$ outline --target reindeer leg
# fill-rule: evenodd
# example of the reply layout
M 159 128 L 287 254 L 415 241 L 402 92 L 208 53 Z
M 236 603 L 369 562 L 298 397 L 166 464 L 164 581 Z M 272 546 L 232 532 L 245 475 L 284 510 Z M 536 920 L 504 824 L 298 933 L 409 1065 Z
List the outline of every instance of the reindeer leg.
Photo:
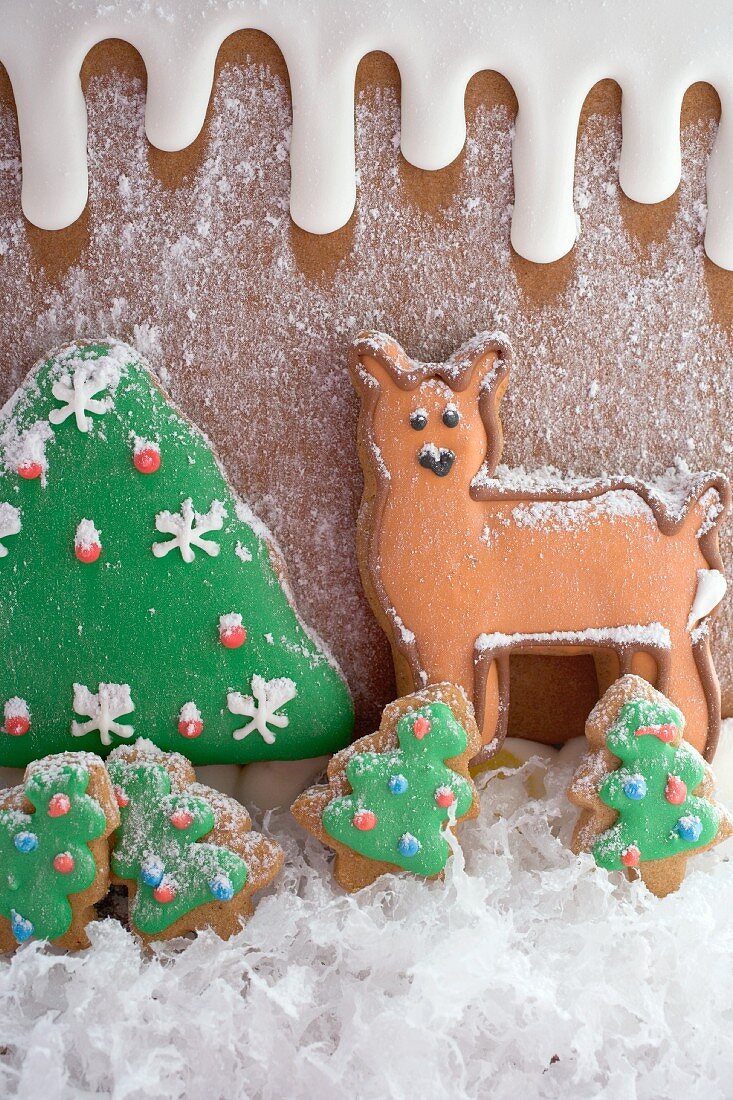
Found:
M 482 733 L 483 747 L 471 763 L 478 764 L 490 759 L 500 748 L 506 736 L 508 721 L 509 693 L 509 652 L 505 650 L 499 651 L 476 651 L 474 667 L 474 704 L 477 722 Z
M 710 760 L 714 754 L 718 738 L 720 723 L 720 691 L 710 652 L 707 634 L 704 629 L 694 636 L 685 627 L 672 634 L 672 643 L 666 667 L 660 667 L 658 688 L 680 708 L 685 718 L 685 740 Z

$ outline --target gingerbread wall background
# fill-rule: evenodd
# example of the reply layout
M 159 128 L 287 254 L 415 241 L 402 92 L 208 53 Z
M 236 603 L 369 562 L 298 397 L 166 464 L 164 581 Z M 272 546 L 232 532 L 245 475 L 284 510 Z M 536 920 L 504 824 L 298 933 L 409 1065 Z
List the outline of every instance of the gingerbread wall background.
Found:
M 340 659 L 356 697 L 363 732 L 394 692 L 388 647 L 362 595 L 354 551 L 355 519 L 362 487 L 355 441 L 357 403 L 345 370 L 349 341 L 361 327 L 390 330 L 416 357 L 440 360 L 478 329 L 502 327 L 516 346 L 512 381 L 502 407 L 506 463 L 533 466 L 548 463 L 586 473 L 609 471 L 654 476 L 679 457 L 697 469 L 716 465 L 731 473 L 733 393 L 730 366 L 733 278 L 704 257 L 705 171 L 720 105 L 711 87 L 696 85 L 683 106 L 683 182 L 676 196 L 648 208 L 628 201 L 619 190 L 620 93 L 613 83 L 598 84 L 584 106 L 576 166 L 576 204 L 583 231 L 572 254 L 549 266 L 533 265 L 511 253 L 509 237 L 512 198 L 511 133 L 516 105 L 511 87 L 497 74 L 481 74 L 468 85 L 468 144 L 450 168 L 430 174 L 411 167 L 399 155 L 399 75 L 391 58 L 372 54 L 360 64 L 357 87 L 358 208 L 347 227 L 325 238 L 293 227 L 288 211 L 290 102 L 285 65 L 271 39 L 241 31 L 222 46 L 207 122 L 200 138 L 182 154 L 161 153 L 148 145 L 143 128 L 145 71 L 138 54 L 124 43 L 106 42 L 89 53 L 82 73 L 89 114 L 90 202 L 81 220 L 61 232 L 38 231 L 21 217 L 19 145 L 12 91 L 4 79 L 0 115 L 0 398 L 8 397 L 39 354 L 75 336 L 111 333 L 134 343 L 161 373 L 173 397 L 210 435 L 234 483 L 272 528 L 285 553 L 300 606 Z M 566 692 L 568 675 L 579 688 L 572 713 L 555 712 L 558 724 L 575 724 L 594 702 L 589 663 L 566 661 L 532 669 L 543 705 L 512 709 L 510 733 L 526 733 Z M 715 625 L 715 655 L 723 689 L 723 714 L 733 713 L 732 611 L 724 606 Z M 724 559 L 730 558 L 731 535 L 721 542 Z

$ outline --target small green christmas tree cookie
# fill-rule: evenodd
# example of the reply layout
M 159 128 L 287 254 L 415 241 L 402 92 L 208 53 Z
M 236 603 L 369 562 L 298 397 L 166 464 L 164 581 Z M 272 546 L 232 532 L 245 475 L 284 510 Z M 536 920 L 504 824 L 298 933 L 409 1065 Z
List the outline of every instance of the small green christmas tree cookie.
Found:
M 89 753 L 65 753 L 29 764 L 23 786 L 0 791 L 0 950 L 8 950 L 31 938 L 46 939 L 71 949 L 88 945 L 86 926 L 95 916 L 93 904 L 107 893 L 109 882 L 109 856 L 107 839 L 119 820 L 116 803 L 103 762 Z
M 678 888 L 684 877 L 687 858 L 730 836 L 733 828 L 725 809 L 713 800 L 714 778 L 710 768 L 699 753 L 683 740 L 684 719 L 679 709 L 641 678 L 628 674 L 611 686 L 590 716 L 585 730 L 591 751 L 578 768 L 569 789 L 569 799 L 583 810 L 574 835 L 574 851 L 591 851 L 598 865 L 610 870 L 625 869 L 631 874 L 638 873 L 651 891 L 661 897 Z
M 444 834 L 459 821 L 478 814 L 478 800 L 467 766 L 480 747 L 480 737 L 470 705 L 461 690 L 449 684 L 441 684 L 398 700 L 385 709 L 379 731 L 354 743 L 335 757 L 328 766 L 328 784 L 307 790 L 291 808 L 297 821 L 336 852 L 336 879 L 350 892 L 374 881 L 380 874 L 400 869 L 431 878 L 442 873 L 451 850 Z
M 284 566 L 268 531 L 231 489 L 206 437 L 173 407 L 133 348 L 111 341 L 65 347 L 35 367 L 2 414 L 0 425 L 0 641 L 3 653 L 0 692 L 0 765 L 21 766 L 52 751 L 84 748 L 102 755 L 144 730 L 165 750 L 181 750 L 197 764 L 309 759 L 335 751 L 348 743 L 354 718 L 348 689 L 335 664 L 298 616 L 284 580 Z
M 106 763 L 120 810 L 120 824 L 113 838 L 111 865 L 113 877 L 127 885 L 130 898 L 130 925 L 143 940 L 164 939 L 212 926 L 224 939 L 241 928 L 241 918 L 252 913 L 252 894 L 272 881 L 282 866 L 282 852 L 276 843 L 252 832 L 248 813 L 238 802 L 195 782 L 195 773 L 187 760 L 178 754 L 164 754 L 150 742 L 140 740 L 134 746 L 122 746 L 113 751 Z

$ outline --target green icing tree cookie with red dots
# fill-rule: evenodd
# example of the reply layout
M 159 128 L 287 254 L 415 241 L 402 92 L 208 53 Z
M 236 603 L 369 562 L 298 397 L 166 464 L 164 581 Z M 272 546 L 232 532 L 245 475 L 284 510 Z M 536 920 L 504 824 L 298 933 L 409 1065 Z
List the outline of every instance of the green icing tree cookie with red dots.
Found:
M 83 748 L 102 754 L 144 732 L 165 750 L 181 750 L 196 764 L 308 759 L 331 753 L 348 744 L 354 719 L 348 688 L 331 658 L 299 618 L 284 580 L 284 566 L 268 531 L 231 489 L 207 439 L 171 404 L 133 348 L 113 341 L 67 346 L 37 365 L 3 411 L 0 426 L 0 639 L 3 653 L 0 693 L 0 765 L 22 766 L 51 752 Z
M 469 760 L 479 751 L 481 741 L 471 707 L 462 691 L 451 684 L 440 684 L 395 701 L 385 709 L 378 733 L 362 738 L 333 758 L 328 767 L 328 784 L 310 788 L 294 804 L 291 811 L 301 825 L 336 852 L 335 878 L 350 892 L 374 881 L 381 874 L 399 869 L 430 878 L 442 874 L 451 850 L 445 832 L 461 820 L 478 815 L 478 799 L 468 771 Z
M 684 878 L 687 859 L 728 837 L 733 830 L 732 823 L 723 807 L 713 799 L 715 784 L 711 768 L 694 748 L 683 740 L 684 718 L 679 709 L 641 678 L 627 674 L 609 688 L 588 719 L 585 732 L 591 751 L 575 773 L 568 797 L 583 810 L 574 834 L 573 850 L 591 852 L 598 865 L 609 870 L 626 869 L 631 876 L 638 874 L 652 892 L 661 897 L 678 888 Z
M 94 904 L 106 894 L 109 884 L 109 858 L 108 837 L 118 824 L 119 814 L 110 781 L 101 759 L 86 753 L 63 753 L 28 765 L 23 786 L 0 791 L 0 950 L 7 951 L 32 938 L 49 940 L 68 949 L 87 946 L 86 925 L 95 917 Z
M 221 793 L 197 783 L 190 763 L 179 754 L 165 754 L 150 742 L 140 740 L 131 746 L 120 746 L 110 754 L 107 764 L 120 812 L 120 824 L 113 837 L 111 864 L 113 878 L 127 886 L 130 899 L 129 918 L 131 928 L 144 940 L 166 939 L 209 926 L 225 938 L 240 930 L 242 919 L 252 913 L 252 895 L 275 879 L 283 863 L 282 851 L 274 841 L 251 831 L 251 821 L 244 807 Z

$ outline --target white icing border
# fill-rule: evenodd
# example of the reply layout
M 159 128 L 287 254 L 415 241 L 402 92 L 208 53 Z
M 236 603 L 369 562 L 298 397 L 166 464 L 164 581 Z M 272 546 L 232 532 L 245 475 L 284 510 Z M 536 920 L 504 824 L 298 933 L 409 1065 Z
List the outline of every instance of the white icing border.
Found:
M 466 134 L 464 95 L 470 76 L 486 68 L 500 71 L 513 86 L 519 105 L 513 151 L 515 186 L 512 243 L 518 254 L 540 263 L 556 261 L 572 248 L 579 228 L 573 198 L 577 126 L 582 105 L 590 89 L 602 78 L 616 79 L 623 90 L 620 183 L 627 196 L 640 203 L 658 203 L 673 194 L 680 182 L 680 109 L 685 90 L 696 81 L 709 81 L 721 97 L 722 120 L 708 170 L 707 254 L 718 266 L 733 270 L 733 31 L 729 0 L 612 0 L 439 0 L 370 0 L 368 5 L 347 0 L 279 0 L 278 4 L 252 0 L 120 0 L 102 5 L 96 0 L 0 0 L 0 59 L 8 71 L 16 100 L 23 158 L 22 208 L 29 220 L 42 229 L 61 229 L 78 219 L 87 202 L 86 109 L 78 76 L 89 49 L 107 38 L 123 39 L 139 50 L 148 71 L 146 130 L 152 144 L 163 150 L 182 150 L 200 134 L 209 101 L 218 49 L 229 35 L 240 29 L 262 30 L 277 42 L 288 68 L 293 102 L 291 215 L 299 227 L 317 234 L 333 232 L 348 222 L 355 206 L 354 81 L 359 61 L 371 51 L 382 50 L 394 57 L 402 80 L 402 153 L 418 168 L 435 171 L 451 163 L 462 149 Z

